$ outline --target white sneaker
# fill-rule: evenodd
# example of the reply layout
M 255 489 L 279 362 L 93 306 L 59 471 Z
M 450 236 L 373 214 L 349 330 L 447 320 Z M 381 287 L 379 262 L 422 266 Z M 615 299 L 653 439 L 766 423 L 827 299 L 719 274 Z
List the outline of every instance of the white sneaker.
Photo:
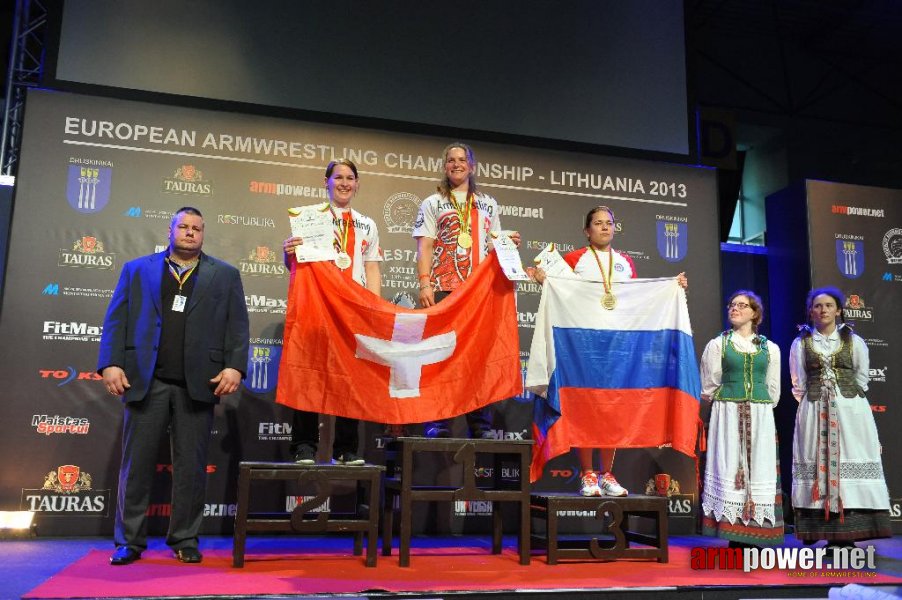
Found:
M 624 487 L 623 488 L 615 478 L 611 472 L 605 472 L 602 476 L 599 485 L 602 495 L 609 496 L 622 497 L 628 495 L 628 491 Z
M 593 472 L 589 472 L 581 477 L 581 486 L 580 491 L 581 495 L 590 497 L 595 496 L 602 496 L 602 489 L 599 487 L 597 474 Z

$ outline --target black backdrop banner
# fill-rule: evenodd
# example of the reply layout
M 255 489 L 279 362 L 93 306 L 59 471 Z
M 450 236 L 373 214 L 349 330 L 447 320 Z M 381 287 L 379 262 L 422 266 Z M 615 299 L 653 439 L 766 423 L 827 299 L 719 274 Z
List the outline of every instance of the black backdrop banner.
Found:
M 902 471 L 897 467 L 902 461 L 902 446 L 895 437 L 902 427 L 902 413 L 896 399 L 902 371 L 902 313 L 898 310 L 902 301 L 902 190 L 870 187 L 810 180 L 805 182 L 810 236 L 811 279 L 813 287 L 830 285 L 838 287 L 847 297 L 843 310 L 845 319 L 855 325 L 855 331 L 865 340 L 869 351 L 870 382 L 867 394 L 883 448 L 882 461 L 891 499 L 891 515 L 895 531 L 902 531 Z M 799 322 L 805 322 L 804 305 L 799 307 Z
M 103 316 L 123 262 L 165 248 L 169 218 L 180 205 L 198 206 L 206 220 L 205 251 L 241 269 L 252 326 L 247 381 L 217 408 L 210 459 L 204 532 L 230 532 L 235 508 L 237 465 L 242 460 L 287 460 L 291 426 L 290 410 L 274 404 L 286 304 L 287 274 L 282 264 L 281 242 L 289 233 L 286 208 L 324 201 L 323 175 L 328 160 L 349 157 L 360 167 L 360 191 L 354 207 L 377 221 L 383 252 L 383 297 L 397 302 L 414 303 L 417 287 L 412 225 L 420 202 L 434 191 L 442 168 L 441 150 L 450 140 L 415 135 L 32 90 L 28 98 L 0 328 L 5 358 L 0 364 L 0 391 L 7 434 L 0 440 L 0 509 L 37 511 L 38 531 L 49 536 L 110 534 L 117 488 L 122 403 L 106 394 L 94 370 Z M 503 228 L 522 232 L 521 254 L 527 263 L 551 241 L 565 252 L 584 245 L 583 218 L 591 207 L 606 203 L 619 220 L 615 247 L 631 256 L 641 277 L 689 274 L 689 304 L 697 351 L 722 328 L 715 173 L 709 169 L 476 142 L 480 184 L 499 201 Z M 619 480 L 632 491 L 641 493 L 656 473 L 670 473 L 681 489 L 671 497 L 672 531 L 692 531 L 698 506 L 694 462 L 668 449 L 619 450 L 614 464 Z M 487 530 L 490 505 L 462 502 L 435 514 L 415 516 L 415 528 L 454 532 Z M 526 438 L 530 431 L 532 397 L 528 393 L 497 403 L 493 423 L 497 438 Z M 541 288 L 527 282 L 517 286 L 521 358 L 525 369 Z M 286 511 L 310 493 L 287 483 L 256 492 L 251 510 Z M 579 484 L 576 457 L 563 455 L 549 464 L 537 490 L 573 490 Z M 162 447 L 150 516 L 169 515 L 170 458 Z M 382 425 L 362 423 L 361 447 L 368 461 L 381 461 Z M 329 457 L 331 419 L 324 418 L 320 457 Z M 447 464 L 422 465 L 441 481 L 453 477 Z M 351 501 L 349 490 L 329 500 L 333 510 Z M 511 465 L 501 475 L 517 479 L 521 474 Z M 166 520 L 153 518 L 152 531 L 158 532 Z M 578 528 L 586 515 L 572 515 L 573 527 Z M 477 476 L 493 476 L 488 465 Z M 462 418 L 454 430 L 463 433 Z

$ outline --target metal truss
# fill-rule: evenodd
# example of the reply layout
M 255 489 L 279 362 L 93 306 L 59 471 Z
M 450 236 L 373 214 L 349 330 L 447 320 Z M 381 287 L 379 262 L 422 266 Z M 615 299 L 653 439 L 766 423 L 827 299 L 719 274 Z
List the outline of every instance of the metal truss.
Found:
M 0 140 L 0 176 L 14 176 L 17 169 L 21 140 L 26 92 L 28 88 L 37 87 L 40 83 L 44 68 L 45 52 L 45 41 L 48 18 L 47 9 L 40 0 L 16 0 L 14 12 L 9 62 L 5 84 L 5 96 L 3 108 L 2 133 Z

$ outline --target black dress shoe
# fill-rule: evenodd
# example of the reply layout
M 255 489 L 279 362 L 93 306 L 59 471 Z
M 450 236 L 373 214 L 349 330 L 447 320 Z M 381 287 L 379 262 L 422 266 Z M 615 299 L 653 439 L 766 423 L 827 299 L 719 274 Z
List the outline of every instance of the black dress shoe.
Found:
M 188 547 L 177 550 L 175 553 L 178 560 L 184 563 L 200 563 L 203 557 L 198 548 Z
M 140 559 L 141 553 L 134 549 L 127 546 L 119 546 L 110 558 L 110 564 L 118 566 L 121 565 L 127 565 Z

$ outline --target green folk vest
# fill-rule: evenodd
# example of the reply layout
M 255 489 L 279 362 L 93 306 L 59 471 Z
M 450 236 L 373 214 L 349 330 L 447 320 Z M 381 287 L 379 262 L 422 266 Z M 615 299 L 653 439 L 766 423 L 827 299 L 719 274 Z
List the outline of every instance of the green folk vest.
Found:
M 715 400 L 735 402 L 772 403 L 767 386 L 766 379 L 767 370 L 770 359 L 765 336 L 759 336 L 760 341 L 758 351 L 753 353 L 745 353 L 737 351 L 731 343 L 731 332 L 724 335 L 722 346 L 722 383 L 720 387 L 715 393 Z
M 852 345 L 851 340 L 841 340 L 841 346 L 835 353 L 822 357 L 830 363 L 833 370 L 842 396 L 849 398 L 860 396 L 864 397 L 864 391 L 856 384 L 852 358 Z M 822 393 L 824 365 L 819 354 L 813 349 L 811 336 L 806 336 L 803 341 L 809 400 L 820 400 Z

